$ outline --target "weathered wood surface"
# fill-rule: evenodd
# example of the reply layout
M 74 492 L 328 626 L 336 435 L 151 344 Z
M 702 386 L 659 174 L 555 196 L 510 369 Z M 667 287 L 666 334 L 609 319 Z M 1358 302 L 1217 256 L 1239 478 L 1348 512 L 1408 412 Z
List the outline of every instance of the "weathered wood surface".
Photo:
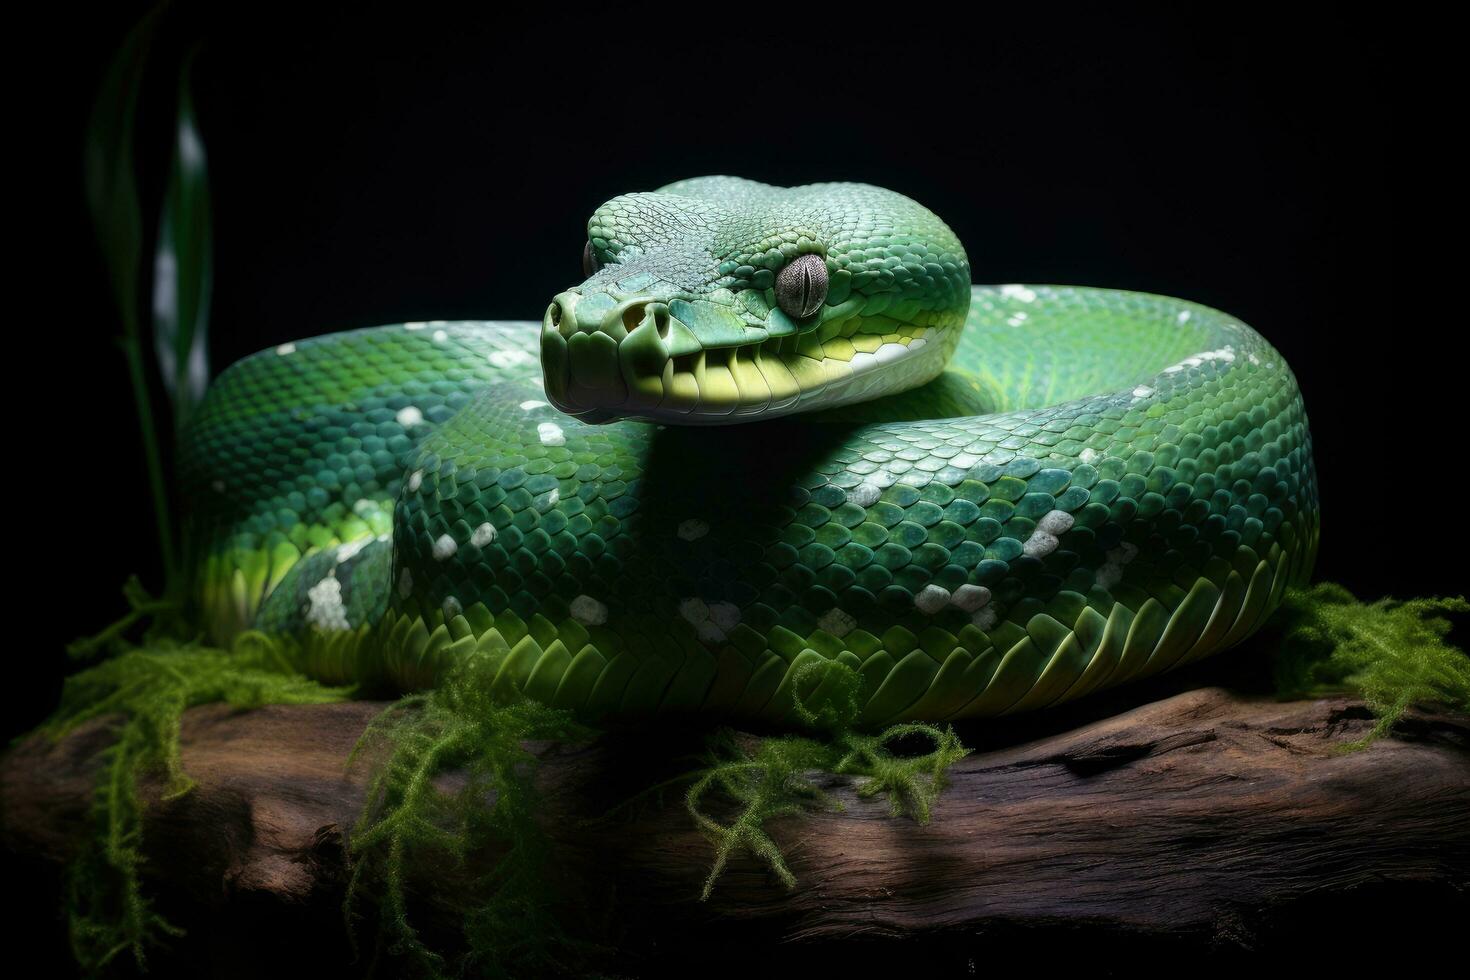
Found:
M 735 859 L 707 903 L 696 901 L 713 849 L 684 812 L 680 787 L 601 822 L 593 819 L 649 784 L 692 765 L 677 752 L 682 733 L 605 735 L 586 745 L 538 747 L 546 829 L 557 840 L 565 892 L 634 963 L 658 963 L 660 952 L 692 943 L 739 943 L 746 953 L 776 939 L 787 952 L 861 940 L 863 949 L 893 948 L 888 939 L 940 940 L 961 966 L 979 942 L 1061 935 L 1118 944 L 1188 941 L 1242 947 L 1312 911 L 1350 909 L 1364 897 L 1423 906 L 1415 921 L 1456 915 L 1470 891 L 1470 719 L 1413 711 L 1392 735 L 1357 753 L 1339 750 L 1372 726 L 1364 706 L 1347 698 L 1280 703 L 1208 687 L 1038 735 L 1021 744 L 1006 744 L 995 725 L 965 738 L 981 747 L 958 765 L 928 827 L 890 817 L 883 799 L 859 799 L 842 779 L 828 783 L 846 807 L 772 825 L 800 884 L 788 893 L 753 859 Z M 343 767 L 351 747 L 381 703 L 349 703 L 233 712 L 219 705 L 193 709 L 184 722 L 183 764 L 199 786 L 181 800 L 150 804 L 147 817 L 150 887 L 195 925 L 248 914 L 260 929 L 285 919 L 339 932 L 344 840 L 363 802 L 367 766 Z M 97 722 L 55 745 L 35 738 L 9 751 L 0 767 L 0 834 L 10 853 L 45 863 L 64 860 L 84 826 L 95 752 L 107 739 L 107 725 Z

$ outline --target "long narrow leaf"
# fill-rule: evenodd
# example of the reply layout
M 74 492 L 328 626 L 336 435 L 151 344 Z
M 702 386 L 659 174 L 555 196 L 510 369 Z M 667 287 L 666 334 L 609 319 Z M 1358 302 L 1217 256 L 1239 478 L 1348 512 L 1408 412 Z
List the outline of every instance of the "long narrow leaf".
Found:
M 207 345 L 209 307 L 212 288 L 212 218 L 205 152 L 195 121 L 191 80 L 195 52 L 190 52 L 180 68 L 176 132 L 172 165 L 161 214 L 154 267 L 153 315 L 154 343 L 163 381 L 173 404 L 175 427 L 179 429 L 202 397 L 208 380 Z
M 138 289 L 143 247 L 143 232 L 134 162 L 135 122 L 146 62 L 158 19 L 156 9 L 145 16 L 128 35 L 109 65 L 88 122 L 85 151 L 85 180 L 88 201 L 111 286 L 126 335 L 136 336 L 138 325 Z
M 170 509 L 141 340 L 139 291 L 145 257 L 139 186 L 135 170 L 135 147 L 138 107 L 146 80 L 147 63 L 166 3 L 154 6 L 129 33 L 107 69 L 89 120 L 84 153 L 84 176 L 88 200 L 122 329 L 120 345 L 125 357 L 139 423 L 167 592 L 172 595 L 179 583 Z

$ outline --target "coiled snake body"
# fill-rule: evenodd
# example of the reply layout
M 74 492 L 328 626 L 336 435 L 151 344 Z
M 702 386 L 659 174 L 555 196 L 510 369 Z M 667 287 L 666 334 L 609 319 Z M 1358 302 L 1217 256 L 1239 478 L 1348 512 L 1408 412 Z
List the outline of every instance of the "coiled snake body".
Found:
M 873 187 L 837 184 L 781 189 L 730 178 L 702 178 L 611 200 L 590 218 L 584 283 L 557 296 L 540 323 L 428 322 L 350 331 L 284 345 L 238 362 L 217 380 L 188 430 L 183 453 L 197 606 L 222 643 L 251 627 L 287 642 L 314 676 L 415 688 L 432 685 L 450 663 L 476 652 L 496 659 L 499 681 L 590 717 L 688 711 L 789 722 L 794 697 L 819 698 L 825 674 L 803 666 L 837 660 L 863 675 L 863 723 L 989 715 L 1041 707 L 1220 652 L 1247 637 L 1313 566 L 1319 523 L 1310 437 L 1298 387 L 1285 361 L 1255 332 L 1225 314 L 1180 299 L 1094 288 L 972 285 L 964 249 L 939 218 L 905 197 Z

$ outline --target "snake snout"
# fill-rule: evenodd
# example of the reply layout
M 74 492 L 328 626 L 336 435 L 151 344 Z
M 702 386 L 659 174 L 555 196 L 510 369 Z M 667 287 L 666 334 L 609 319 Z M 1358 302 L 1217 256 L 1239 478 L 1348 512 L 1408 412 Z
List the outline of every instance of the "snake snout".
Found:
M 668 343 L 672 327 L 668 303 L 645 295 L 617 300 L 605 294 L 583 295 L 571 289 L 554 297 L 542 321 L 542 362 L 546 393 L 560 410 L 593 421 L 603 421 L 626 412 L 629 401 L 629 385 L 658 386 L 669 355 Z

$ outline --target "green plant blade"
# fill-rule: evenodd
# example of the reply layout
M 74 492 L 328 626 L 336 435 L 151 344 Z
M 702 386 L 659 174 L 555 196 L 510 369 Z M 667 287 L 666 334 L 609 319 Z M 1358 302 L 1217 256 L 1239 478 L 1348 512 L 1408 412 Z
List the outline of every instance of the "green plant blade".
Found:
M 177 117 L 172 165 L 161 214 L 154 262 L 153 319 L 155 351 L 166 390 L 173 403 L 175 428 L 181 428 L 202 397 L 208 382 L 207 338 L 213 267 L 212 244 L 212 213 L 204 148 L 197 127 L 193 104 L 191 78 L 195 55 L 192 51 L 184 60 L 179 75 Z
M 137 110 L 146 65 L 158 19 L 156 9 L 145 16 L 127 36 L 108 66 L 87 124 L 84 174 L 87 198 L 112 292 L 127 334 L 135 334 L 138 326 L 138 282 L 143 250 L 143 231 L 134 161 L 134 139 Z

